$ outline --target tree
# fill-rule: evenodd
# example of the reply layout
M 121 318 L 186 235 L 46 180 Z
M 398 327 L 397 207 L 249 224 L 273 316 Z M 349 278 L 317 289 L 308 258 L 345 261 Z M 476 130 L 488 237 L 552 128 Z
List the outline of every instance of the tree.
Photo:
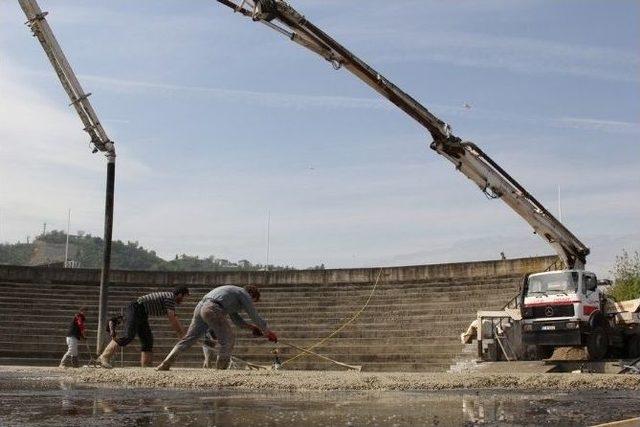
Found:
M 255 265 L 245 259 L 235 262 L 224 259 L 219 259 L 212 255 L 205 258 L 183 254 L 176 254 L 174 259 L 167 261 L 158 256 L 154 250 L 148 250 L 141 246 L 138 241 L 130 241 L 124 242 L 117 240 L 112 242 L 112 268 L 126 270 L 169 271 L 256 271 L 264 268 L 259 264 Z M 94 237 L 90 234 L 79 231 L 77 236 L 69 235 L 69 243 L 75 247 L 77 252 L 73 258 L 84 268 L 100 268 L 102 264 L 104 241 L 99 237 Z M 15 243 L 17 244 L 0 244 L 0 264 L 17 265 L 28 265 L 34 253 L 35 244 Z M 37 240 L 51 245 L 62 245 L 66 243 L 67 236 L 64 231 L 52 230 L 45 234 L 38 236 Z M 268 270 L 285 270 L 294 268 L 279 266 L 270 266 Z
M 618 301 L 640 298 L 640 254 L 637 250 L 631 255 L 624 249 L 621 255 L 617 256 L 613 270 L 611 271 L 614 277 L 614 285 L 609 294 Z

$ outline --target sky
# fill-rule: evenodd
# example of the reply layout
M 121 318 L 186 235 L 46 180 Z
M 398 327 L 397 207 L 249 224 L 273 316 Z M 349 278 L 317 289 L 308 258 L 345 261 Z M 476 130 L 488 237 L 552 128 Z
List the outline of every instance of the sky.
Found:
M 211 0 L 82 1 L 40 0 L 52 28 L 117 150 L 114 239 L 136 241 L 167 259 L 183 253 L 264 264 L 269 240 L 269 263 L 303 268 L 321 264 L 333 268 L 426 264 L 494 259 L 550 254 L 554 251 L 500 200 L 488 200 L 476 186 L 431 149 L 427 131 L 345 70 L 335 71 L 325 60 Z M 586 267 L 605 278 L 623 249 L 640 251 L 640 1 L 418 0 L 390 1 L 301 0 L 290 3 L 308 18 L 452 126 L 454 134 L 477 144 L 552 212 L 562 211 L 562 222 L 592 250 Z M 0 242 L 18 242 L 41 233 L 45 221 L 48 229 L 67 229 L 67 211 L 71 209 L 71 233 L 81 230 L 101 237 L 103 230 L 105 159 L 89 150 L 87 136 L 36 39 L 31 36 L 17 1 L 0 0 Z

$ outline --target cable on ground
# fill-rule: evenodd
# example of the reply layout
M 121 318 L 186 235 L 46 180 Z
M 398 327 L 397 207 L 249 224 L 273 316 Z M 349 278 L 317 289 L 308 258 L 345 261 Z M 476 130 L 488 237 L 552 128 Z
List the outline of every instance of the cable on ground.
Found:
M 383 269 L 383 268 L 380 269 L 373 287 L 365 303 L 362 308 L 355 313 L 348 321 L 343 324 L 329 335 L 310 346 L 305 348 L 305 350 L 309 351 L 321 345 L 336 335 L 350 324 L 356 320 L 368 306 L 375 291 L 379 282 Z M 302 351 L 294 356 L 282 362 L 283 366 L 290 362 L 308 354 Z

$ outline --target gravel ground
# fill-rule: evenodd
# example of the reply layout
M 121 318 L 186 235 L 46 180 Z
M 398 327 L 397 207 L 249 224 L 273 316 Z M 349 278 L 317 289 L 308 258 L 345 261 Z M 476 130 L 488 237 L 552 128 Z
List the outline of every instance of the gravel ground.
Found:
M 36 372 L 43 378 L 56 378 L 78 383 L 147 388 L 181 388 L 196 389 L 219 388 L 235 388 L 239 390 L 321 391 L 332 390 L 357 391 L 412 391 L 472 389 L 547 390 L 562 391 L 593 390 L 640 390 L 640 375 L 582 374 L 461 374 L 439 373 L 367 373 L 348 371 L 239 371 L 235 370 L 223 371 L 196 369 L 176 369 L 166 372 L 158 372 L 150 368 L 116 368 L 109 370 L 98 368 L 87 368 L 71 369 L 32 367 L 4 367 L 0 371 L 18 376 L 22 372 L 32 374 Z

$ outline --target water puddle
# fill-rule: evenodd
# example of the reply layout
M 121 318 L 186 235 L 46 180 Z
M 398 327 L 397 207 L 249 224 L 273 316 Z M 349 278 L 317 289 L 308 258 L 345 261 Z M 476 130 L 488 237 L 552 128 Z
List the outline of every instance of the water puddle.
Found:
M 156 426 L 247 426 L 377 426 L 432 425 L 436 426 L 465 425 L 533 426 L 546 425 L 580 426 L 640 416 L 640 393 L 609 391 L 566 393 L 498 391 L 394 392 L 261 392 L 251 393 L 234 390 L 192 390 L 109 388 L 71 385 L 52 378 L 39 379 L 3 374 L 0 378 L 0 425 L 65 426 L 113 425 Z

